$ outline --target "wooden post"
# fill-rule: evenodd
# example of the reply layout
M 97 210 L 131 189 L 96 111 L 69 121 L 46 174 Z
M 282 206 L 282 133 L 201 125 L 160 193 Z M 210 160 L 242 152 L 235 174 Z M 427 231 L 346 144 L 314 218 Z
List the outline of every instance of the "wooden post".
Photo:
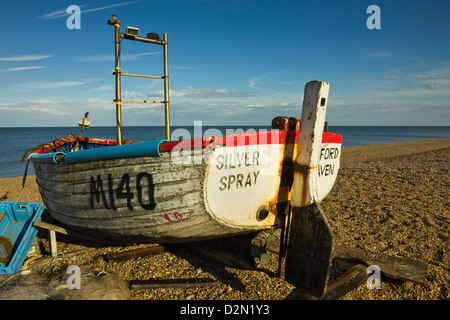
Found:
M 318 177 L 317 170 L 319 163 L 329 86 L 326 82 L 314 81 L 308 83 L 305 88 L 297 157 L 293 164 L 294 178 L 290 202 L 292 210 L 288 227 L 288 243 L 285 267 L 285 279 L 293 285 L 303 286 L 309 289 L 314 296 L 321 297 L 325 294 L 329 276 L 334 239 L 331 229 L 318 203 L 317 184 Z
M 48 230 L 49 238 L 49 242 L 50 252 L 52 257 L 57 255 L 57 245 L 56 234 L 55 230 Z
M 329 84 L 325 82 L 317 81 L 308 82 L 305 88 L 302 114 L 297 157 L 294 163 L 294 179 L 293 183 L 291 205 L 294 207 L 304 207 L 309 205 L 318 200 L 317 189 L 317 169 L 319 162 L 322 139 L 329 88 Z

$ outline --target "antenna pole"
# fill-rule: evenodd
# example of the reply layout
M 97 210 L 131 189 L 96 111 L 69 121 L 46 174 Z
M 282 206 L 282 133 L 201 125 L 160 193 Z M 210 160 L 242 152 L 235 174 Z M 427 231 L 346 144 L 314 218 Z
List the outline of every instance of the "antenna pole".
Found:
M 122 125 L 121 106 L 122 102 L 158 103 L 164 103 L 165 107 L 165 116 L 166 138 L 170 142 L 170 121 L 169 98 L 169 85 L 168 62 L 168 48 L 167 33 L 163 33 L 163 39 L 162 41 L 156 33 L 148 33 L 147 38 L 139 37 L 138 34 L 139 31 L 136 27 L 131 29 L 137 29 L 137 34 L 131 34 L 128 32 L 129 26 L 125 34 L 120 33 L 120 21 L 117 21 L 117 16 L 112 14 L 112 18 L 108 20 L 108 24 L 114 26 L 115 50 L 115 69 L 113 73 L 115 76 L 115 91 L 116 97 L 114 101 L 116 102 L 117 145 L 122 145 Z M 120 45 L 122 39 L 132 40 L 141 42 L 161 45 L 163 46 L 164 70 L 164 76 L 156 76 L 127 73 L 122 73 L 120 65 Z M 164 79 L 164 101 L 142 100 L 121 100 L 121 76 L 127 76 L 149 78 Z
M 120 34 L 120 22 L 116 21 L 114 25 L 115 41 L 115 88 L 116 100 L 115 98 L 116 106 L 116 117 L 117 139 L 117 145 L 122 145 L 122 126 L 121 103 L 121 81 L 120 58 L 120 43 L 121 39 Z
M 163 33 L 163 42 L 164 64 L 164 93 L 165 115 L 166 136 L 166 140 L 170 141 L 170 125 L 169 104 L 169 85 L 168 64 L 168 50 L 167 33 Z

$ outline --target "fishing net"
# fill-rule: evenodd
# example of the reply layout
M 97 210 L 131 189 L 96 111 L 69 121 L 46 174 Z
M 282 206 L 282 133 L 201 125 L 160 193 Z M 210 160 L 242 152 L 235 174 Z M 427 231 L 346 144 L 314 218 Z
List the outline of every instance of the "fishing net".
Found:
M 26 275 L 17 274 L 15 275 L 0 275 L 0 300 L 124 300 L 129 299 L 129 288 L 126 282 L 114 275 L 102 272 L 96 274 L 83 272 L 80 277 L 79 289 L 74 288 L 70 289 L 70 278 L 71 274 L 63 273 L 49 277 L 44 276 L 34 273 Z

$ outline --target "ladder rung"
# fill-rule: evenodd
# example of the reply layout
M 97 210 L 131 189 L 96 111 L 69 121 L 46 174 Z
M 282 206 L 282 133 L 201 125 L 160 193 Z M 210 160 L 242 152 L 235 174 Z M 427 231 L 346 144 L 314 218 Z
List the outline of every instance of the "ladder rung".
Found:
M 165 101 L 159 101 L 143 100 L 121 100 L 121 102 L 130 102 L 145 103 L 165 103 Z M 117 102 L 116 100 L 115 102 Z
M 120 72 L 120 75 L 123 76 L 141 77 L 147 78 L 164 79 L 164 76 L 155 76 L 147 75 L 133 74 Z M 117 73 L 115 72 L 111 73 L 114 75 Z

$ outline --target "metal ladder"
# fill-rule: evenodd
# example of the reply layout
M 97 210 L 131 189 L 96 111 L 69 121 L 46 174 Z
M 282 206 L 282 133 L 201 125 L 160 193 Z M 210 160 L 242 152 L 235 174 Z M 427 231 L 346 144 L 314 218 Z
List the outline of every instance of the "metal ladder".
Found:
M 120 32 L 120 21 L 118 21 L 116 15 L 112 15 L 112 17 L 107 23 L 114 26 L 115 52 L 115 70 L 112 75 L 115 75 L 115 91 L 116 97 L 114 101 L 116 104 L 116 116 L 117 138 L 117 144 L 122 145 L 122 125 L 121 106 L 122 102 L 153 103 L 160 103 L 165 105 L 165 121 L 166 139 L 170 142 L 170 125 L 169 102 L 169 86 L 168 82 L 169 78 L 168 71 L 168 52 L 167 48 L 168 42 L 166 33 L 163 34 L 163 39 L 162 41 L 156 33 L 148 33 L 146 38 L 137 36 L 140 29 L 128 27 L 125 34 Z M 136 74 L 126 73 L 122 72 L 120 66 L 120 50 L 121 39 L 125 39 L 160 45 L 163 46 L 164 72 L 164 76 L 156 76 Z M 145 78 L 160 79 L 164 79 L 164 101 L 144 100 L 125 100 L 121 99 L 121 76 L 141 77 Z

